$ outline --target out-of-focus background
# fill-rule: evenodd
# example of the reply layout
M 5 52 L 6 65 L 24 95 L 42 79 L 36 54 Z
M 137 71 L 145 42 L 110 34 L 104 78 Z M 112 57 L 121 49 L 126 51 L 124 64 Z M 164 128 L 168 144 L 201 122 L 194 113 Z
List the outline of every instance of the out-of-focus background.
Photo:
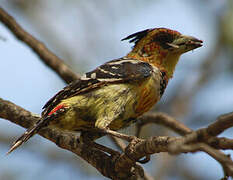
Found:
M 165 112 L 183 122 L 191 128 L 195 129 L 206 126 L 215 120 L 218 115 L 229 112 L 233 110 L 233 0 L 227 0 L 149 0 L 145 1 L 137 0 L 68 0 L 0 0 L 0 5 L 12 15 L 23 28 L 43 42 L 78 73 L 82 73 L 93 69 L 97 66 L 109 60 L 121 57 L 131 50 L 131 44 L 119 40 L 130 34 L 147 28 L 160 27 L 165 27 L 177 30 L 184 34 L 191 35 L 203 40 L 205 46 L 183 55 L 161 101 L 153 110 Z M 55 179 L 59 180 L 96 179 L 104 179 L 97 171 L 81 159 L 69 152 L 56 147 L 56 145 L 37 135 L 24 145 L 9 156 L 4 156 L 11 144 L 25 129 L 0 118 L 0 180 L 42 180 Z M 35 113 L 40 113 L 45 102 L 66 84 L 50 69 L 43 64 L 27 45 L 15 39 L 11 32 L 0 23 L 0 97 L 11 101 Z M 165 180 L 207 180 L 220 179 L 223 175 L 220 165 L 204 153 L 186 154 L 175 156 L 160 153 L 152 156 L 152 160 L 143 167 L 156 179 Z M 176 135 L 165 128 L 154 125 L 143 129 L 142 137 L 161 135 Z M 107 138 L 102 138 L 99 142 L 109 146 L 114 147 Z M 134 125 L 122 131 L 133 135 Z M 232 137 L 232 130 L 227 130 L 222 136 Z

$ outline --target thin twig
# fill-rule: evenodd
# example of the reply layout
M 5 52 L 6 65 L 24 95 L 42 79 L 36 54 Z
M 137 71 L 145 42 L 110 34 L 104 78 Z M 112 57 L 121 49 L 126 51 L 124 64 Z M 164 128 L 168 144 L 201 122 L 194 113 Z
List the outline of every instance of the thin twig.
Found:
M 0 7 L 0 20 L 17 38 L 28 45 L 40 58 L 44 63 L 52 69 L 67 83 L 69 83 L 79 78 L 79 76 L 72 71 L 66 64 L 64 64 L 63 60 L 58 57 L 53 53 L 41 42 L 35 38 L 27 32 L 15 21 L 13 17 L 8 14 L 5 10 Z
M 192 130 L 180 122 L 178 121 L 174 118 L 164 113 L 160 113 L 160 112 L 158 113 L 148 113 L 140 117 L 139 119 L 141 122 L 137 124 L 137 129 L 141 129 L 143 125 L 144 126 L 148 124 L 152 123 L 160 125 L 162 125 L 169 128 L 175 132 L 181 135 L 184 135 L 192 132 Z M 141 130 L 137 130 L 137 133 L 135 134 L 139 135 L 140 131 Z
M 214 138 L 225 130 L 231 128 L 233 125 L 233 112 L 227 114 L 219 116 L 216 121 L 211 124 L 206 128 L 202 128 L 197 130 L 198 131 L 193 131 L 193 132 L 186 135 L 177 142 L 170 147 L 175 153 L 182 145 L 191 143 L 196 142 L 208 142 L 209 139 Z M 228 140 L 229 142 L 229 139 Z

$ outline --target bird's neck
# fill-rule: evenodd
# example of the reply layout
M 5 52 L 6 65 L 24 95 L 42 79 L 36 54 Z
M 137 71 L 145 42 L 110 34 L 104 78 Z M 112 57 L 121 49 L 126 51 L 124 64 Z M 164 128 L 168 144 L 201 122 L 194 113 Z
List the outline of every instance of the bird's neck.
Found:
M 147 62 L 154 66 L 155 66 L 161 70 L 161 71 L 165 71 L 167 75 L 168 79 L 172 78 L 176 65 L 177 64 L 180 57 L 180 54 L 161 53 L 160 54 L 156 53 L 149 56 L 141 56 L 139 53 L 131 52 L 125 56 L 128 58 L 131 58 L 136 59 Z

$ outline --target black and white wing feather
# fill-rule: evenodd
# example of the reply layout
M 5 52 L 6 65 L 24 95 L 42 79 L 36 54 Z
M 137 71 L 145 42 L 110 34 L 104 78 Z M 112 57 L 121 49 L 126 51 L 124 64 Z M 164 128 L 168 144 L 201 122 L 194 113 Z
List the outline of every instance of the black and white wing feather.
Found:
M 87 73 L 82 76 L 80 80 L 75 81 L 71 83 L 58 93 L 52 98 L 47 102 L 43 108 L 42 117 L 46 117 L 53 108 L 61 102 L 61 100 L 75 96 L 79 94 L 86 93 L 94 89 L 111 84 L 115 83 L 130 83 L 139 82 L 151 76 L 153 70 L 152 66 L 148 63 L 134 59 L 122 58 L 121 59 L 113 60 L 106 63 L 100 66 L 94 70 Z

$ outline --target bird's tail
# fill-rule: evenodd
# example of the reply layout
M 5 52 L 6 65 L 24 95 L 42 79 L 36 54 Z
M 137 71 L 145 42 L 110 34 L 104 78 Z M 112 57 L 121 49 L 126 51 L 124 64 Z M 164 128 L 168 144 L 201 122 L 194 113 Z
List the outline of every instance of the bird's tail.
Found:
M 35 134 L 43 127 L 48 123 L 48 121 L 49 117 L 45 117 L 47 118 L 43 118 L 37 121 L 31 128 L 27 129 L 25 133 L 20 136 L 12 145 L 10 149 L 7 153 L 8 154 L 9 154 L 17 148 L 22 144 L 25 142 Z

